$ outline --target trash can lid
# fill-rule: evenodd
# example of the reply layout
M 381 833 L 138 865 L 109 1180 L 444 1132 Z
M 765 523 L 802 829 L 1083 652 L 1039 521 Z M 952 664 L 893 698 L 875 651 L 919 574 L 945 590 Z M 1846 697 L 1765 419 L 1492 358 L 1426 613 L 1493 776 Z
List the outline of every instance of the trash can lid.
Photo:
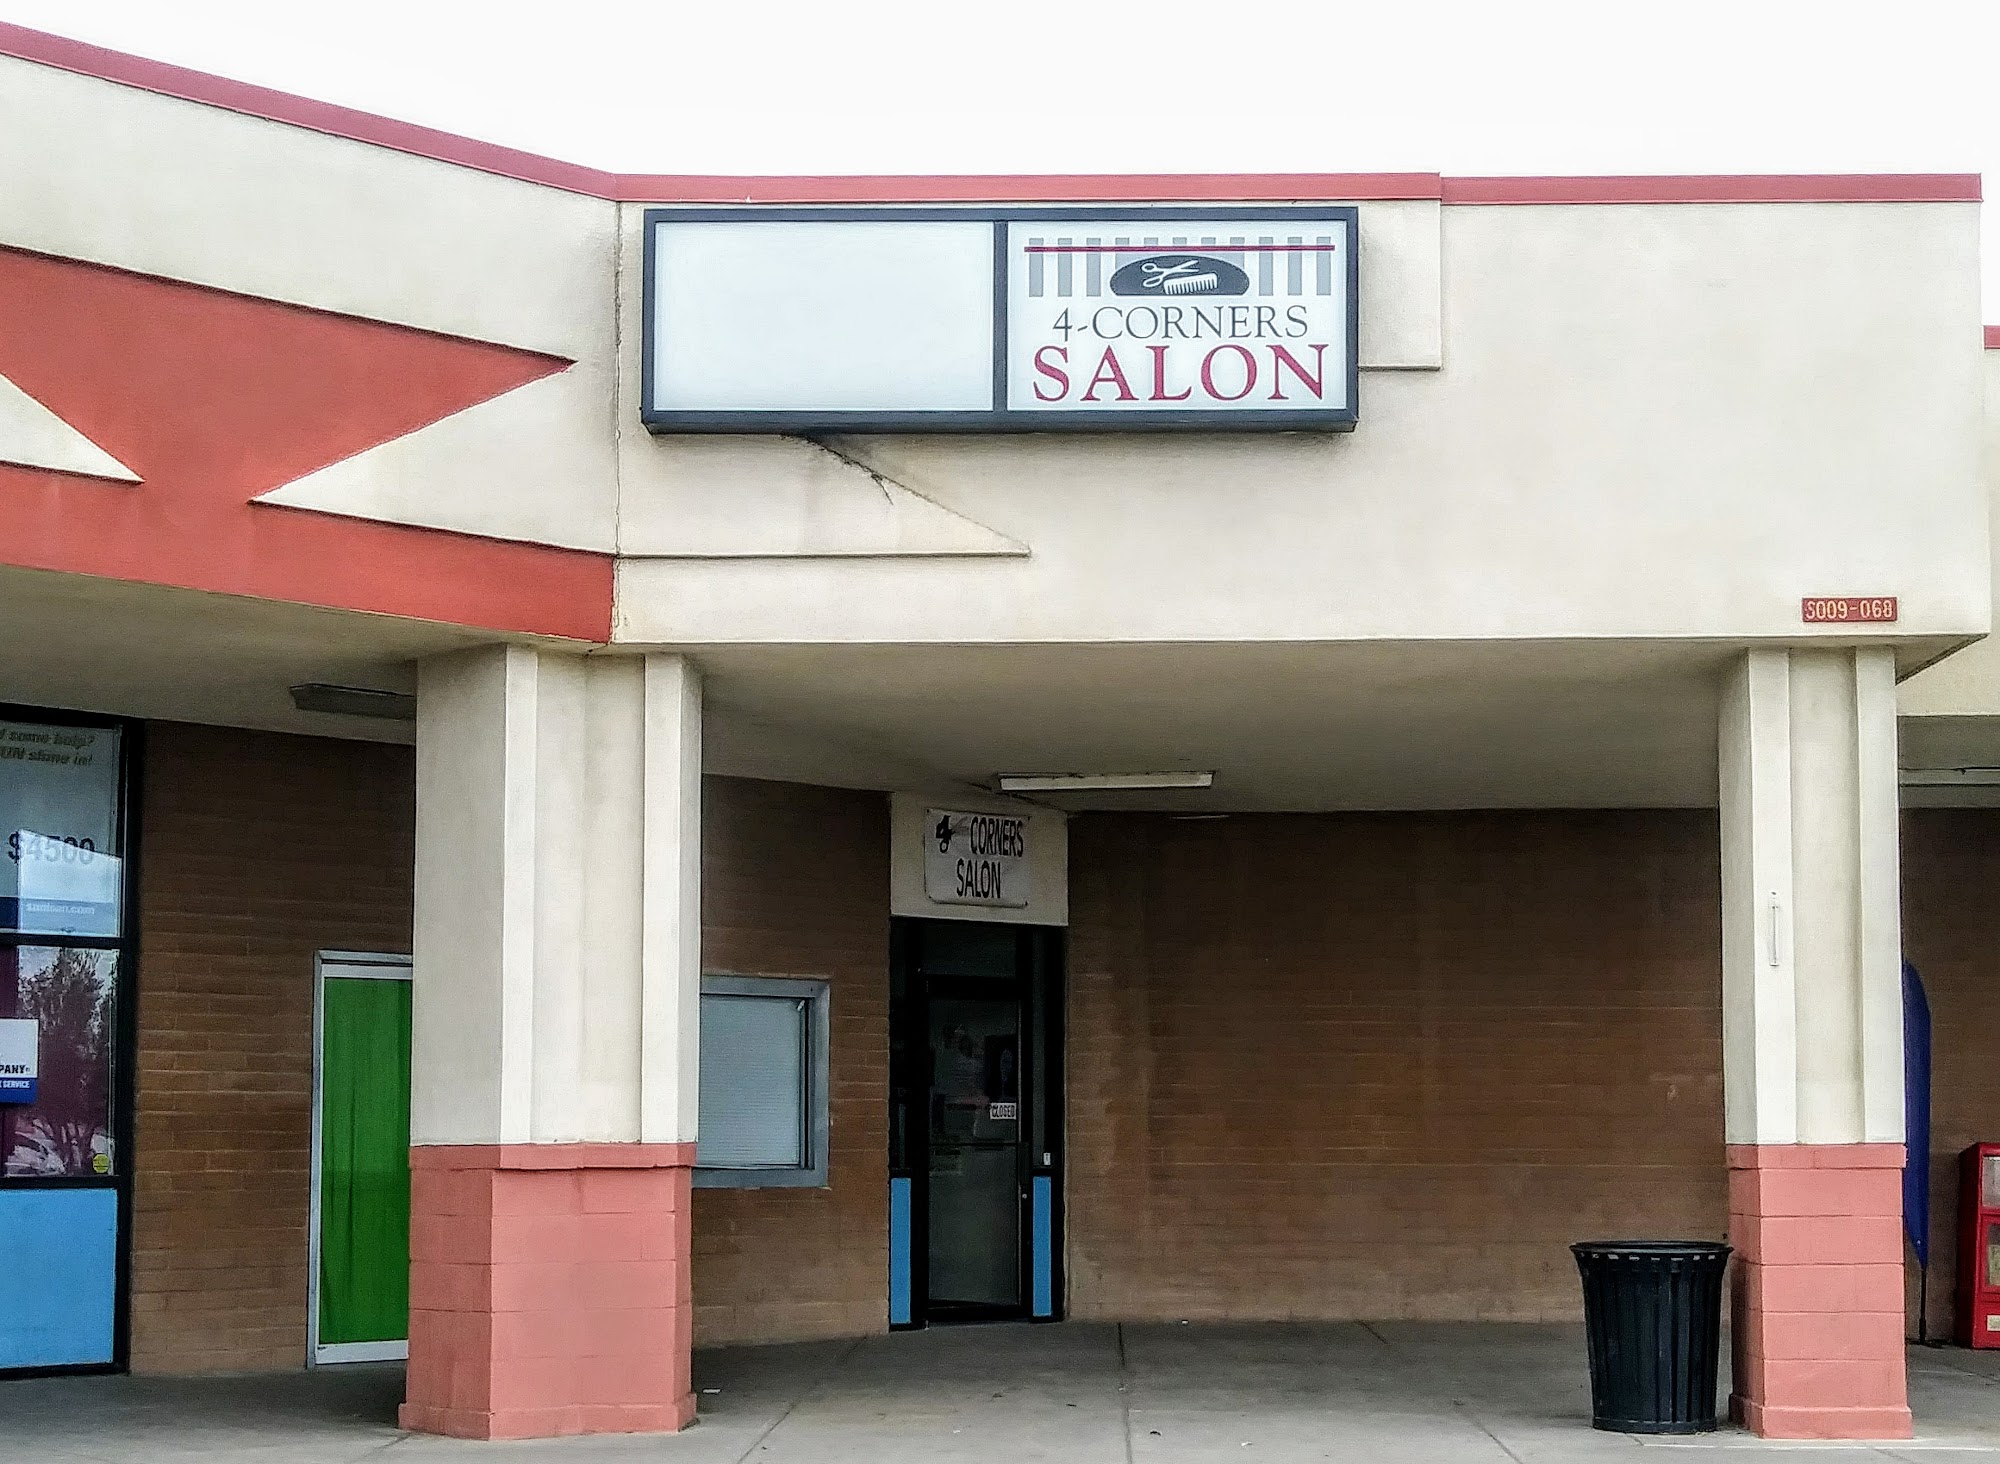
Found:
M 1598 1240 L 1572 1243 L 1571 1250 L 1578 1255 L 1602 1256 L 1620 1254 L 1647 1257 L 1707 1257 L 1729 1254 L 1733 1248 L 1726 1243 L 1711 1241 L 1671 1240 Z

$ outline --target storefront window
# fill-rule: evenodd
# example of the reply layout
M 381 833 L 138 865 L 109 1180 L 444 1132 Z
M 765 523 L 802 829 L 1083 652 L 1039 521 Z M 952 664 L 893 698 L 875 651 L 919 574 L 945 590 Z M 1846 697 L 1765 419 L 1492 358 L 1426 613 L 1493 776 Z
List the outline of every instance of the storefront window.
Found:
M 131 725 L 88 716 L 0 707 L 0 1238 L 0 1373 L 18 1368 L 122 1366 L 120 1256 L 129 1253 L 131 1042 L 128 780 L 137 732 Z
M 116 1072 L 124 911 L 121 728 L 15 716 L 0 718 L 0 1180 L 108 1180 L 116 1176 Z
M 4 1154 L 4 1175 L 11 1178 L 91 1177 L 111 1174 L 114 1163 L 112 1113 L 117 951 L 67 946 L 0 947 L 0 1022 L 15 1022 L 35 1049 L 33 1101 L 0 1103 L 0 1154 Z
M 118 856 L 120 733 L 116 728 L 0 720 L 0 838 L 5 840 L 4 858 L 0 858 L 0 931 L 29 935 L 117 937 L 121 930 L 122 862 Z
M 828 986 L 821 979 L 705 977 L 701 999 L 699 1051 L 699 1136 L 694 1183 L 716 1187 L 815 1186 L 827 1183 L 828 1085 Z

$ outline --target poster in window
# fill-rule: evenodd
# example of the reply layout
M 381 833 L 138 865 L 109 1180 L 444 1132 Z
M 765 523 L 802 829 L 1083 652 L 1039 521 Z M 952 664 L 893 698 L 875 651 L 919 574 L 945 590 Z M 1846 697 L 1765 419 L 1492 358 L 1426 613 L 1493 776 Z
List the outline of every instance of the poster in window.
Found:
M 984 1084 L 987 1100 L 985 1116 L 989 1123 L 1012 1123 L 1018 1119 L 1018 1046 L 1016 1036 L 1010 1034 L 987 1036 L 984 1043 Z
M 113 1165 L 111 1122 L 117 952 L 59 946 L 0 947 L 0 1012 L 36 1024 L 38 1041 L 37 1085 L 33 1103 L 0 1105 L 0 1171 L 8 1177 L 80 1177 L 108 1175 Z
M 39 1024 L 34 1018 L 0 1018 L 0 1104 L 32 1104 L 37 1097 L 39 1072 Z
M 0 720 L 0 916 L 0 929 L 32 934 L 118 936 L 123 865 L 118 855 L 119 730 Z
M 984 1041 L 984 1090 L 988 1102 L 1015 1101 L 1018 1096 L 1017 1068 L 1018 1058 L 1017 1037 L 1012 1034 L 987 1036 Z

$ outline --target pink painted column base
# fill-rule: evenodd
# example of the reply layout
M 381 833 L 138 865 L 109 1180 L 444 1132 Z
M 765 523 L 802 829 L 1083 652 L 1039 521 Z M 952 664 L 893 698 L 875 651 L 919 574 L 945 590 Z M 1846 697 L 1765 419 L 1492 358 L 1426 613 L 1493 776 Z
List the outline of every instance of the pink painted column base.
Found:
M 1895 1144 L 1845 1145 L 1730 1145 L 1730 1239 L 1738 1254 L 1732 1282 L 1734 1377 L 1730 1412 L 1760 1436 L 1783 1439 L 1888 1439 L 1912 1437 L 1906 1386 L 1901 1174 L 1905 1148 Z
M 691 1422 L 695 1411 L 690 1379 L 689 1198 L 694 1145 L 557 1144 L 488 1146 L 426 1145 L 412 1148 L 410 1353 L 402 1428 L 480 1440 L 677 1430 Z

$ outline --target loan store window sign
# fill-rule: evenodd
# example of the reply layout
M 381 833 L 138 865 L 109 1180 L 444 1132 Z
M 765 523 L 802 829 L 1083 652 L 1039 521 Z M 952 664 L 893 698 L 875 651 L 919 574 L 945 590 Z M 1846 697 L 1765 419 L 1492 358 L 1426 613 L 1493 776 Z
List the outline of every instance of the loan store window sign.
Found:
M 0 1003 L 11 1003 L 14 1015 L 0 1020 L 0 1173 L 9 1178 L 86 1177 L 110 1174 L 113 1162 L 113 1091 L 118 951 L 67 945 L 0 947 Z
M 116 728 L 0 721 L 0 835 L 6 845 L 0 861 L 0 930 L 49 935 L 114 936 L 119 934 L 123 863 L 117 854 L 120 734 Z
M 114 1083 L 124 871 L 120 807 L 122 735 L 116 726 L 0 719 L 0 1175 L 8 1179 L 98 1179 L 113 1173 Z
M 1343 430 L 1357 420 L 1356 209 L 1346 206 L 1204 209 L 1162 206 L 1140 209 L 650 210 L 647 217 L 642 417 L 655 431 L 991 431 L 1191 429 Z

